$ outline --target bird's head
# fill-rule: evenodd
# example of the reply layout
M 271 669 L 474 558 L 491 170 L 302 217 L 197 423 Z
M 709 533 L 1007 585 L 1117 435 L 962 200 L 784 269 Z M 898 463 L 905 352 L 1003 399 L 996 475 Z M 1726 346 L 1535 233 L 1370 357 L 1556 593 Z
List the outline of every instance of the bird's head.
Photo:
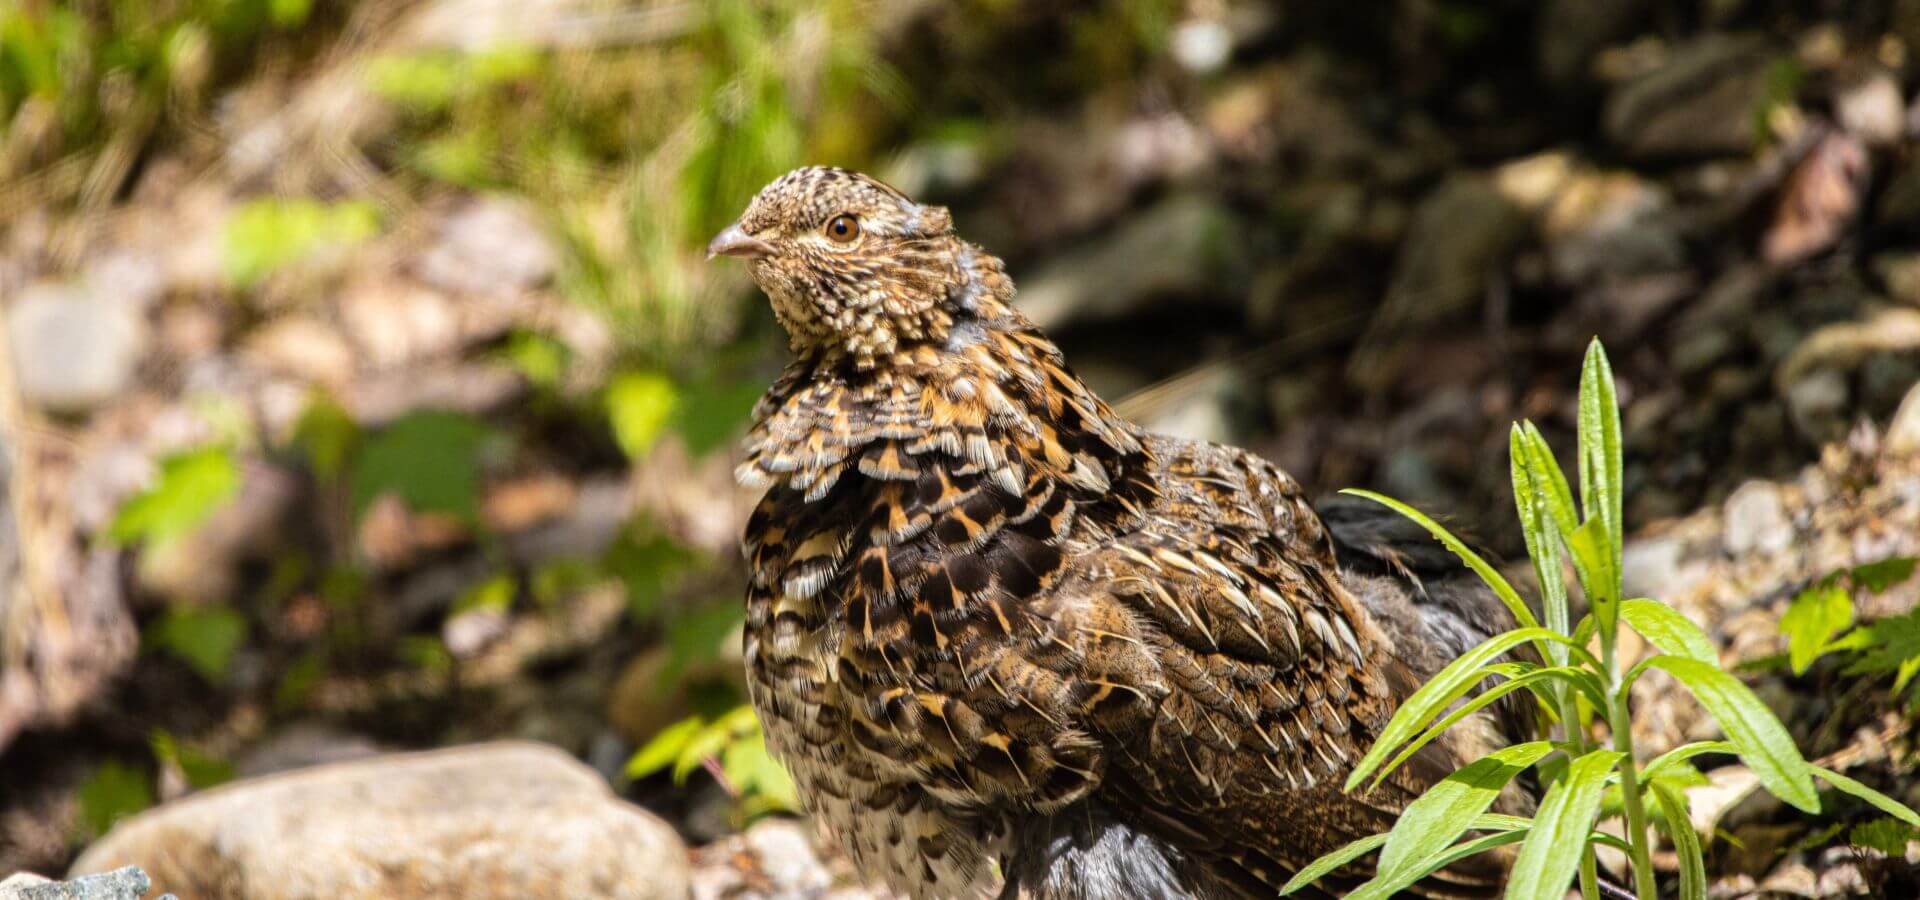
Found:
M 755 282 L 764 290 L 796 351 L 842 351 L 863 368 L 910 343 L 945 340 L 957 319 L 980 314 L 985 303 L 1000 309 L 1012 291 L 998 262 L 952 235 L 951 215 L 944 207 L 920 204 L 876 179 L 844 169 L 814 166 L 797 169 L 773 181 L 754 198 L 738 221 L 713 238 L 708 255 L 744 257 Z

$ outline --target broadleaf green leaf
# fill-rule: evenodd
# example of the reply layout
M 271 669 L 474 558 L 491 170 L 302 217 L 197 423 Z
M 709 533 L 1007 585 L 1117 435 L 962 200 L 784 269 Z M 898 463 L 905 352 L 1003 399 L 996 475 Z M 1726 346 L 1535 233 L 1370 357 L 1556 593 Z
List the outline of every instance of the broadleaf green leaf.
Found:
M 1390 877 L 1406 867 L 1452 844 L 1455 839 L 1466 832 L 1475 818 L 1489 809 L 1499 794 L 1516 775 L 1554 750 L 1550 742 L 1534 741 L 1506 747 L 1461 768 L 1423 793 L 1402 812 L 1381 852 L 1377 868 L 1382 877 Z
M 1468 546 L 1436 521 L 1404 503 L 1374 492 L 1356 489 L 1346 489 L 1342 493 L 1366 498 L 1385 505 L 1420 525 L 1457 556 L 1489 586 L 1514 615 L 1517 622 L 1524 628 L 1532 628 L 1538 625 L 1537 619 L 1509 582 L 1496 570 Z
M 180 659 L 209 682 L 219 684 L 224 681 L 234 654 L 245 638 L 247 630 L 246 620 L 234 610 L 216 606 L 171 609 L 147 629 L 148 639 L 156 647 Z
M 694 716 L 680 721 L 661 730 L 630 757 L 624 769 L 625 776 L 630 779 L 640 779 L 671 766 L 692 738 L 704 729 L 707 723 L 702 717 Z
M 240 471 L 231 451 L 214 445 L 169 456 L 161 462 L 159 476 L 153 485 L 130 500 L 120 509 L 108 531 L 110 539 L 124 544 L 137 541 L 160 542 L 188 535 L 238 494 L 241 484 Z
M 1842 773 L 1809 763 L 1808 769 L 1816 777 L 1842 792 L 1863 800 L 1885 813 L 1912 827 L 1920 828 L 1920 814 L 1890 797 Z
M 606 393 L 607 411 L 618 443 L 630 460 L 639 461 L 647 456 L 673 414 L 679 399 L 678 389 L 665 375 L 649 372 L 635 372 L 619 375 L 608 387 Z
M 1389 839 L 1389 834 L 1384 832 L 1358 839 L 1320 857 L 1294 875 L 1280 890 L 1280 896 L 1290 895 L 1348 864 L 1383 845 Z
M 1345 783 L 1345 790 L 1352 790 L 1370 775 L 1404 742 L 1410 739 L 1456 700 L 1486 677 L 1485 667 L 1501 655 L 1523 643 L 1539 640 L 1567 640 L 1545 628 L 1535 627 L 1517 629 L 1494 636 L 1456 659 L 1445 667 L 1400 705 L 1370 749 L 1355 767 Z M 1380 768 L 1379 777 L 1384 777 L 1390 770 Z
M 1849 577 L 1854 585 L 1871 593 L 1879 594 L 1913 576 L 1920 558 L 1908 557 L 1893 557 L 1857 566 L 1849 571 Z
M 1902 859 L 1906 856 L 1908 843 L 1920 839 L 1920 831 L 1913 826 L 1892 818 L 1883 818 L 1857 825 L 1848 831 L 1848 842 L 1854 846 L 1874 850 L 1896 859 Z
M 1679 864 L 1679 888 L 1680 900 L 1704 900 L 1706 889 L 1703 850 L 1698 834 L 1694 830 L 1688 812 L 1688 802 L 1684 794 L 1670 785 L 1657 781 L 1648 785 L 1667 822 L 1669 834 L 1674 844 Z
M 140 812 L 153 805 L 153 791 L 147 772 L 112 760 L 99 765 L 77 788 L 76 795 L 82 828 L 92 837 L 108 832 L 118 819 Z
M 1676 610 L 1658 601 L 1644 598 L 1635 598 L 1620 604 L 1620 617 L 1662 652 L 1717 665 L 1718 656 L 1711 640 L 1697 625 Z
M 1816 814 L 1820 808 L 1806 762 L 1781 721 L 1744 684 L 1712 664 L 1676 656 L 1660 656 L 1650 664 L 1668 672 L 1690 689 L 1696 698 L 1712 714 L 1733 745 L 1739 749 L 1740 757 L 1772 794 L 1801 810 Z
M 1573 881 L 1610 773 L 1624 753 L 1598 748 L 1571 762 L 1564 779 L 1550 788 L 1542 800 L 1530 831 L 1511 870 L 1505 896 L 1510 900 L 1529 900 L 1562 896 Z
M 1780 622 L 1780 631 L 1788 637 L 1790 666 L 1795 675 L 1803 674 L 1814 661 L 1828 650 L 1832 638 L 1852 625 L 1854 617 L 1853 602 L 1847 590 L 1836 583 L 1824 582 L 1801 592 L 1794 598 Z
M 353 508 L 363 514 L 373 500 L 384 494 L 393 493 L 412 511 L 445 513 L 470 523 L 477 523 L 481 454 L 493 434 L 482 422 L 464 414 L 426 409 L 401 417 L 368 439 L 355 465 L 352 480 Z

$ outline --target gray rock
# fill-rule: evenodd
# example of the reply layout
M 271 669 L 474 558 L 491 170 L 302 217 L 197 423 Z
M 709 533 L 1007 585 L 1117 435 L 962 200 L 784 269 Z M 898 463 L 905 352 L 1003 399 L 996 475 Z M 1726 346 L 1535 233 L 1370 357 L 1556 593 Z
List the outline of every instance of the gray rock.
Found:
M 1172 198 L 1149 210 L 1129 218 L 1115 232 L 1096 243 L 1065 254 L 1022 283 L 1017 304 L 1039 326 L 1054 330 L 1068 323 L 1109 320 L 1135 313 L 1156 297 L 1170 294 L 1203 295 L 1232 282 L 1226 245 L 1237 229 L 1231 213 L 1210 201 L 1192 196 Z
M 1786 391 L 1786 402 L 1794 426 L 1805 438 L 1822 442 L 1837 439 L 1844 431 L 1846 424 L 1845 419 L 1851 394 L 1846 378 L 1840 371 L 1832 369 L 1819 369 L 1791 382 Z
M 36 875 L 20 873 L 0 883 L 0 900 L 140 900 L 152 888 L 148 877 L 140 868 L 129 866 L 109 872 L 82 877 L 66 882 L 55 882 Z M 173 895 L 167 894 L 156 900 L 173 900 Z
M 341 763 L 238 782 L 176 801 L 123 821 L 82 855 L 72 869 L 76 875 L 132 864 L 144 866 L 157 886 L 200 900 L 259 900 L 458 897 L 491 898 L 684 898 L 690 888 L 686 849 L 672 828 L 649 813 L 616 799 L 599 775 L 552 746 L 507 742 Z
M 1899 82 L 1885 70 L 1874 68 L 1858 76 L 1855 80 L 1838 91 L 1834 100 L 1837 117 L 1845 129 L 1863 140 L 1876 145 L 1890 145 L 1899 141 L 1904 133 L 1906 112 Z
M 1608 98 L 1603 115 L 1606 135 L 1632 157 L 1649 158 L 1743 154 L 1751 149 L 1755 140 L 1754 115 L 1769 98 L 1769 70 L 1773 57 L 1768 42 L 1760 36 L 1711 33 L 1674 48 L 1663 65 L 1622 85 Z
M 108 402 L 127 389 L 149 341 L 145 319 L 134 305 L 65 284 L 44 282 L 27 288 L 7 312 L 7 325 L 19 389 L 30 404 L 61 412 L 84 413 Z
M 51 879 L 28 872 L 18 872 L 0 882 L 0 900 L 19 900 L 24 890 L 30 887 L 52 883 Z
M 1594 55 L 1611 43 L 1630 33 L 1646 13 L 1647 0 L 1544 0 L 1537 23 L 1538 57 L 1541 73 L 1551 82 L 1562 84 L 1573 82 L 1584 76 Z
M 427 283 L 453 293 L 482 294 L 521 290 L 538 286 L 553 276 L 557 254 L 537 221 L 523 208 L 506 200 L 482 198 L 450 215 L 442 226 L 439 240 L 423 254 L 418 264 L 418 273 Z
M 1724 504 L 1724 544 L 1729 553 L 1738 555 L 1754 552 L 1770 554 L 1786 549 L 1792 542 L 1794 533 L 1778 486 L 1765 480 L 1751 480 L 1738 487 Z

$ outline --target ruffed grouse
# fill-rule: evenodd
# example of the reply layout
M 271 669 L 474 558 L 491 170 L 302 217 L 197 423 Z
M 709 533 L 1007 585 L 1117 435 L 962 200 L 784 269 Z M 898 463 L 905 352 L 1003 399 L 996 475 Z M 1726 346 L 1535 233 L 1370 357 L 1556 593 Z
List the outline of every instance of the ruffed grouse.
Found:
M 804 804 L 842 844 L 864 876 L 919 898 L 984 896 L 1062 898 L 1270 896 L 1301 865 L 1350 840 L 1387 829 L 1419 789 L 1507 740 L 1513 722 L 1489 716 L 1450 733 L 1372 792 L 1343 794 L 1342 780 L 1403 698 L 1448 660 L 1512 622 L 1507 612 L 1430 540 L 1357 502 L 1314 507 L 1289 475 L 1244 450 L 1147 433 L 1119 417 L 1064 364 L 1059 350 L 1011 305 L 1015 289 L 1000 260 L 954 235 L 947 209 L 917 203 L 877 180 L 842 169 L 809 166 L 774 180 L 710 246 L 710 254 L 743 257 L 790 337 L 795 360 L 758 404 L 737 478 L 766 492 L 748 522 L 745 654 L 750 692 L 772 748 L 793 772 Z M 1426 896 L 1478 896 L 1497 890 L 1505 862 L 1481 856 L 1420 885 Z

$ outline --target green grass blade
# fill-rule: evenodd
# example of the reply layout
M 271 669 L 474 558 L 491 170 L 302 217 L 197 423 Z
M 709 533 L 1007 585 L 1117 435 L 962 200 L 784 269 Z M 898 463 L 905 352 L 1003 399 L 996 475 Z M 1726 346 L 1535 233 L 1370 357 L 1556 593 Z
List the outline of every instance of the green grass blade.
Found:
M 1651 781 L 1661 777 L 1667 767 L 1677 765 L 1700 755 L 1714 753 L 1738 756 L 1738 748 L 1729 742 L 1721 741 L 1697 741 L 1670 750 L 1657 757 L 1642 769 L 1642 780 Z
M 1382 776 L 1396 769 L 1419 750 L 1460 721 L 1517 689 L 1528 688 L 1547 680 L 1558 679 L 1565 681 L 1597 703 L 1605 703 L 1603 687 L 1591 673 L 1575 667 L 1554 667 L 1537 669 L 1511 678 L 1485 690 L 1453 710 L 1430 726 L 1416 739 L 1406 744 L 1382 769 Z
M 1432 872 L 1445 868 L 1462 859 L 1502 846 L 1524 840 L 1529 833 L 1526 829 L 1499 831 L 1478 837 L 1443 850 L 1391 877 L 1378 877 L 1346 895 L 1346 900 L 1387 900 Z
M 1619 567 L 1619 554 L 1623 546 L 1622 519 L 1623 511 L 1622 458 L 1620 417 L 1612 371 L 1601 342 L 1596 337 L 1590 344 L 1584 361 L 1580 387 L 1579 420 L 1582 496 L 1588 519 L 1599 518 L 1604 524 L 1604 536 L 1613 555 L 1615 572 Z
M 1548 790 L 1535 816 L 1533 825 L 1510 873 L 1506 895 L 1507 900 L 1532 900 L 1562 897 L 1573 880 L 1612 768 L 1625 755 L 1617 751 L 1601 749 L 1589 752 L 1570 764 L 1565 778 Z
M 1920 828 L 1920 814 L 1890 797 L 1862 783 L 1836 771 L 1809 763 L 1808 770 L 1815 776 L 1841 791 L 1867 802 L 1880 810 L 1912 827 Z
M 1527 550 L 1542 590 L 1542 612 L 1545 626 L 1559 633 L 1569 634 L 1569 617 L 1566 591 L 1559 556 L 1560 539 L 1557 529 L 1551 527 L 1544 473 L 1539 470 L 1521 425 L 1515 424 L 1510 433 L 1510 472 L 1516 508 L 1521 524 Z M 1550 646 L 1548 660 L 1557 665 L 1565 662 L 1564 650 Z
M 1377 862 L 1381 878 L 1387 878 L 1447 847 L 1468 830 L 1477 816 L 1486 812 L 1513 777 L 1554 750 L 1550 742 L 1536 741 L 1506 747 L 1459 769 L 1408 805 L 1394 826 Z
M 1668 785 L 1656 782 L 1649 784 L 1667 822 L 1669 834 L 1673 842 L 1679 863 L 1679 900 L 1705 900 L 1706 880 L 1701 842 L 1691 823 L 1686 797 L 1678 790 Z
M 1565 475 L 1545 438 L 1534 424 L 1530 421 L 1522 423 L 1521 428 L 1531 467 L 1545 476 L 1539 483 L 1545 494 L 1546 503 L 1545 510 L 1562 535 L 1569 534 L 1579 525 L 1579 518 L 1570 487 Z
M 1523 643 L 1531 641 L 1562 640 L 1566 639 L 1538 626 L 1503 633 L 1487 640 L 1450 663 L 1401 704 L 1367 753 L 1356 766 L 1343 787 L 1350 791 L 1375 772 L 1394 750 L 1426 726 L 1462 695 L 1486 677 L 1485 667 L 1502 654 Z M 1382 770 L 1379 777 L 1384 777 L 1391 770 Z
M 1618 558 L 1607 544 L 1604 523 L 1597 519 L 1589 519 L 1573 532 L 1567 543 L 1576 562 L 1576 569 L 1602 634 L 1612 634 L 1617 620 L 1620 595 L 1620 576 L 1617 568 Z
M 1383 845 L 1389 837 L 1389 833 L 1380 833 L 1356 840 L 1319 858 L 1301 870 L 1281 888 L 1280 895 L 1285 896 L 1293 893 Z
M 1820 805 L 1806 762 L 1779 719 L 1743 683 L 1710 663 L 1676 656 L 1656 657 L 1651 664 L 1668 672 L 1685 685 L 1715 718 L 1742 758 L 1772 794 L 1805 812 L 1819 813 Z
M 1517 622 L 1524 628 L 1533 628 L 1539 624 L 1535 616 L 1508 581 L 1480 556 L 1441 525 L 1412 507 L 1391 498 L 1374 492 L 1357 489 L 1347 489 L 1341 492 L 1369 499 L 1387 506 L 1419 524 L 1457 556 L 1489 586 L 1514 615 Z
M 1631 627 L 1663 652 L 1717 665 L 1718 656 L 1710 639 L 1700 628 L 1678 611 L 1656 600 L 1638 598 L 1622 602 L 1619 610 L 1620 616 Z

